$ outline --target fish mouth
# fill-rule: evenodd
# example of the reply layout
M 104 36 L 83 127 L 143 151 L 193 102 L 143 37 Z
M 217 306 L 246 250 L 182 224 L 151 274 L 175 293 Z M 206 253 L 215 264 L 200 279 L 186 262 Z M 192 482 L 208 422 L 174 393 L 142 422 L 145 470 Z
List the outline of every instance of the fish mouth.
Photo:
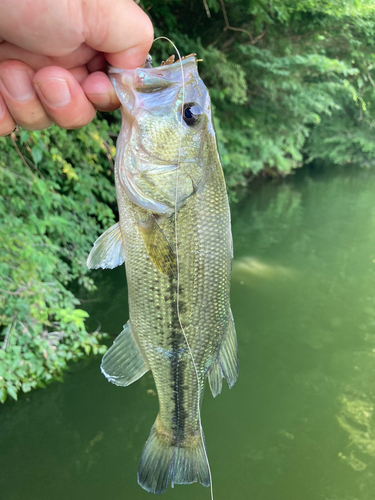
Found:
M 148 72 L 155 71 L 165 71 L 174 70 L 177 68 L 181 69 L 181 64 L 184 66 L 188 65 L 192 63 L 196 64 L 197 61 L 195 52 L 185 56 L 180 59 L 172 61 L 173 55 L 169 58 L 159 66 L 152 66 L 152 58 L 149 54 L 146 58 L 145 62 L 142 67 L 136 69 L 147 70 Z M 108 65 L 108 73 L 123 73 L 125 70 Z
M 172 63 L 165 63 L 157 67 L 153 67 L 148 64 L 133 70 L 124 70 L 109 66 L 107 71 L 112 78 L 116 78 L 116 74 L 120 75 L 120 78 L 130 79 L 132 82 L 132 87 L 137 91 L 141 93 L 149 93 L 158 92 L 165 88 L 176 85 L 181 85 L 182 82 L 197 78 L 197 61 L 194 54 L 189 55 Z M 183 72 L 180 71 L 183 67 Z

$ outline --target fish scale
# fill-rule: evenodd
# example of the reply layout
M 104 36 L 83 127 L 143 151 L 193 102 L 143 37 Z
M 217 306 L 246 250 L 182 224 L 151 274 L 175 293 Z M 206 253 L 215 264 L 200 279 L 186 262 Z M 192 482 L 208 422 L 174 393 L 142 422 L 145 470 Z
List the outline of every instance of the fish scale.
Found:
M 232 243 L 229 208 L 224 179 L 211 120 L 210 101 L 207 90 L 198 75 L 195 58 L 190 56 L 183 61 L 158 68 L 116 71 L 111 78 L 122 103 L 123 123 L 117 146 L 115 177 L 120 220 L 97 240 L 88 260 L 89 267 L 113 267 L 125 261 L 130 318 L 123 331 L 103 358 L 102 371 L 109 380 L 124 387 L 151 369 L 159 399 L 159 412 L 142 454 L 138 471 L 138 482 L 148 491 L 161 494 L 169 484 L 191 483 L 198 480 L 207 487 L 211 482 L 200 419 L 200 408 L 207 376 L 214 396 L 220 393 L 223 376 L 231 387 L 237 379 L 238 370 L 237 343 L 229 299 L 232 252 Z M 189 112 L 188 125 L 181 123 L 181 113 L 186 106 L 185 102 L 202 112 L 195 121 Z M 182 81 L 181 65 L 185 73 Z M 139 77 L 147 72 L 148 78 Z

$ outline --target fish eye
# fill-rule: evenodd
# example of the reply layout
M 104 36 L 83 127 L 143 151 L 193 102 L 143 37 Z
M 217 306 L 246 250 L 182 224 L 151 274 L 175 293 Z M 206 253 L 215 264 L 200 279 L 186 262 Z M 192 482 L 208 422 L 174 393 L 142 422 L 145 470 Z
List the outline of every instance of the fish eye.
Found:
M 183 116 L 182 116 L 184 121 L 188 126 L 192 126 L 196 125 L 199 121 L 201 117 L 202 113 L 202 110 L 200 106 L 196 103 L 185 103 L 183 107 Z

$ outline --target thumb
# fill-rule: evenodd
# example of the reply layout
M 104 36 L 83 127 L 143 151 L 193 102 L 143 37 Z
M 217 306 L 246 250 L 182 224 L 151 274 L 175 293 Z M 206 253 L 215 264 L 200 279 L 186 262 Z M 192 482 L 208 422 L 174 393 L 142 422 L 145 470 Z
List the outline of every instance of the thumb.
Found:
M 154 36 L 153 27 L 150 19 L 140 7 L 132 0 L 82 0 L 82 20 L 86 29 L 85 38 L 86 44 L 98 51 L 104 52 L 108 62 L 115 67 L 126 69 L 131 69 L 143 64 L 153 41 Z

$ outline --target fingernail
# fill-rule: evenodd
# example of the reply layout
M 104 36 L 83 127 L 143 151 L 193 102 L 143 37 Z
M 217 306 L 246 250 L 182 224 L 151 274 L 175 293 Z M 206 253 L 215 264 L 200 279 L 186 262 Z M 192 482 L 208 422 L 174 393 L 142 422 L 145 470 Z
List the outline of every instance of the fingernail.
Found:
M 1 75 L 1 79 L 6 89 L 12 98 L 18 101 L 26 101 L 31 99 L 35 94 L 33 86 L 29 76 L 25 71 L 19 70 L 14 70 L 10 71 L 7 71 Z
M 65 79 L 57 78 L 52 78 L 36 85 L 37 88 L 48 105 L 52 107 L 61 107 L 67 104 L 71 99 L 71 95 L 69 85 Z

